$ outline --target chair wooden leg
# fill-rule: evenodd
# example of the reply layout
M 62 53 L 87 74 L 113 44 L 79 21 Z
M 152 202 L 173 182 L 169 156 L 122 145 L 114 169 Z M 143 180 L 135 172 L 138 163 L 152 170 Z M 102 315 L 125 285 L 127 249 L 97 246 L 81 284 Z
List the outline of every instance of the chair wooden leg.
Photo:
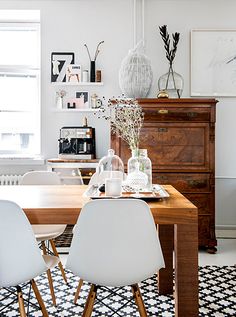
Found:
M 66 284 L 68 283 L 67 280 L 67 278 L 62 264 L 60 260 L 60 262 L 58 264 L 59 267 L 63 278 Z M 49 240 L 54 254 L 59 258 L 59 254 L 58 253 L 55 245 L 53 240 Z
M 19 308 L 20 316 L 22 317 L 26 317 L 26 313 L 25 310 L 23 297 L 21 287 L 17 286 L 17 293 Z
M 90 290 L 85 306 L 85 307 L 82 317 L 91 317 L 93 309 L 94 303 L 96 298 L 97 286 L 93 284 L 92 283 Z
M 50 291 L 52 299 L 53 305 L 56 306 L 56 300 L 53 284 L 53 282 L 50 269 L 48 269 L 46 273 L 47 273 L 48 280 L 50 289 Z M 42 246 L 44 255 L 46 255 L 47 254 L 46 247 L 44 242 L 42 242 Z
M 32 288 L 35 294 L 37 300 L 40 306 L 43 316 L 44 317 L 49 317 L 49 316 L 44 303 L 41 296 L 37 286 L 34 280 L 33 279 L 29 282 L 31 282 Z
M 81 288 L 83 284 L 83 280 L 81 279 L 80 278 L 79 282 L 75 295 L 74 299 L 74 303 L 75 305 L 77 301 L 80 293 Z
M 139 313 L 141 317 L 146 317 L 148 316 L 146 310 L 142 297 L 138 284 L 136 284 L 131 286 L 134 298 L 136 303 L 138 307 Z

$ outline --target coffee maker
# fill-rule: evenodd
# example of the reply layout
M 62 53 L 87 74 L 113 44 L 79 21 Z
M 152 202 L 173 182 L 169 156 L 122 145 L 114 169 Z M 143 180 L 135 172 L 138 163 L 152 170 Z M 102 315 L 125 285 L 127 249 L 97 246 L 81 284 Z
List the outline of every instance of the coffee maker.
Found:
M 60 129 L 59 148 L 59 158 L 66 159 L 94 159 L 96 155 L 95 146 L 95 128 L 90 127 L 86 126 L 80 127 L 63 127 Z

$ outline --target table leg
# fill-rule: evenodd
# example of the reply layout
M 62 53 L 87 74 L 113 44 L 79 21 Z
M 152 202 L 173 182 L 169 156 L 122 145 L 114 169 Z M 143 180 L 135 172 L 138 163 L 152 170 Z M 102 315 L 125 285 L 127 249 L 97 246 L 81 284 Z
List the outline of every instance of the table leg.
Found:
M 157 229 L 165 262 L 165 268 L 161 269 L 158 274 L 158 286 L 159 294 L 162 295 L 172 294 L 173 292 L 173 259 L 174 237 L 174 225 L 158 225 Z
M 175 261 L 175 317 L 199 317 L 198 286 L 198 225 L 189 225 L 174 225 L 174 239 Z

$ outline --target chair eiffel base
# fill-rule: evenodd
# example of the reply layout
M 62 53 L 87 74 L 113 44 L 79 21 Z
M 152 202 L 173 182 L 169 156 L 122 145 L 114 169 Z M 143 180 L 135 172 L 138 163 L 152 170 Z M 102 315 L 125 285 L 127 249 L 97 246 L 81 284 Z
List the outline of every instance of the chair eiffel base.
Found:
M 95 301 L 97 298 L 97 292 L 99 288 L 99 286 L 94 284 L 92 284 L 88 295 L 83 313 L 82 317 L 91 317 L 92 314 Z M 140 317 L 146 317 L 148 316 L 146 310 L 142 297 L 138 284 L 133 284 L 135 285 L 131 285 L 132 292 L 133 294 L 133 298 L 138 308 L 139 313 Z M 133 299 L 131 299 L 131 300 L 127 300 L 127 302 L 118 309 L 116 310 L 110 308 L 113 312 L 111 316 L 113 316 L 115 312 L 118 316 L 121 316 L 118 312 L 129 302 Z M 100 301 L 104 304 L 102 300 Z M 106 305 L 105 305 L 105 306 L 109 307 Z
M 5 297 L 4 300 L 12 295 L 16 296 L 11 302 L 6 305 L 1 309 L 0 314 L 1 315 L 3 311 L 13 304 L 14 302 L 18 301 L 18 302 L 20 317 L 24 317 L 28 316 L 29 310 L 29 305 L 31 305 L 41 310 L 43 315 L 43 317 L 49 317 L 49 316 L 42 298 L 37 286 L 34 280 L 32 279 L 29 283 L 25 284 L 21 287 L 20 285 L 16 286 L 16 294 L 13 290 L 6 288 L 6 289 L 10 294 Z M 27 299 L 23 299 L 22 287 L 24 287 L 29 284 L 30 284 L 29 295 Z M 31 286 L 33 290 L 39 306 L 36 305 L 30 301 L 30 296 Z M 25 304 L 26 302 L 28 307 L 27 310 L 27 315 L 26 313 Z M 17 297 L 16 295 L 17 292 Z

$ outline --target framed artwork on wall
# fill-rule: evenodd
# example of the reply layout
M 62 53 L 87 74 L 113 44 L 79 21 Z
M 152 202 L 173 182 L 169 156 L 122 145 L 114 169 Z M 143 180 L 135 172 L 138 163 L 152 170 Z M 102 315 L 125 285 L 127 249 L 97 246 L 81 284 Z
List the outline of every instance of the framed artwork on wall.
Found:
M 236 30 L 194 29 L 196 30 L 191 30 L 191 74 L 190 78 L 191 82 L 191 96 L 207 96 L 211 97 L 224 96 L 236 96 Z
M 80 65 L 71 64 L 66 66 L 66 81 L 69 82 L 79 82 L 83 81 L 81 79 L 81 65 Z
M 66 69 L 69 64 L 74 64 L 74 53 L 70 52 L 52 52 L 51 55 L 51 82 L 66 82 Z
M 87 91 L 78 91 L 76 92 L 77 106 L 79 108 L 89 108 L 89 92 Z

